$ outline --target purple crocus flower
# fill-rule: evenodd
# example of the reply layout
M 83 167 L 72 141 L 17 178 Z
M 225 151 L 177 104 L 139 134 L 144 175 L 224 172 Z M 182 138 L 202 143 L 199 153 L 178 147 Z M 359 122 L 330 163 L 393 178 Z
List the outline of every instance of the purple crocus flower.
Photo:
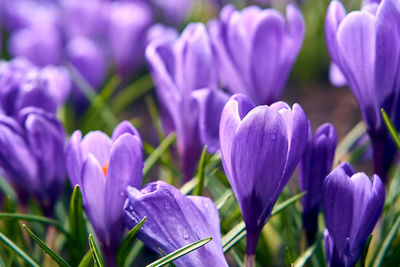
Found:
M 197 196 L 187 196 L 183 194 L 176 188 L 162 181 L 158 181 L 146 185 L 143 189 L 139 190 L 133 187 L 127 187 L 127 199 L 124 206 L 124 210 L 125 220 L 129 228 L 134 227 L 144 216 L 148 217 L 138 233 L 138 237 L 142 240 L 144 244 L 158 253 L 160 247 L 165 254 L 170 253 L 186 245 L 210 237 L 214 238 L 208 244 L 180 258 L 173 263 L 179 266 L 228 266 L 223 254 L 218 210 L 214 204 L 209 198 Z
M 132 70 L 136 67 L 138 67 L 143 59 L 146 32 L 151 25 L 153 20 L 150 8 L 146 3 L 138 1 L 139 2 L 114 2 L 110 3 L 108 8 L 109 12 L 105 14 L 106 18 L 105 20 L 108 28 L 105 34 L 111 51 L 112 57 L 115 63 L 118 72 L 123 75 L 129 75 Z
M 0 63 L 0 107 L 3 113 L 10 116 L 15 116 L 23 107 L 32 106 L 37 107 L 49 112 L 55 113 L 57 108 L 63 104 L 69 95 L 71 85 L 69 76 L 66 70 L 62 67 L 48 66 L 41 69 L 35 67 L 28 61 L 22 58 L 16 58 L 11 61 Z
M 384 185 L 378 175 L 373 175 L 371 181 L 365 173 L 356 173 L 348 162 L 344 162 L 334 169 L 327 177 L 323 185 L 323 208 L 327 230 L 325 232 L 325 241 L 326 255 L 329 266 L 353 266 L 356 262 L 360 255 L 367 239 L 373 230 L 382 212 L 385 199 L 385 190 Z
M 247 96 L 240 94 L 236 94 L 230 98 L 221 115 L 220 130 L 220 140 L 222 159 L 225 172 L 240 206 L 247 231 L 247 246 L 246 253 L 249 266 L 253 262 L 260 232 L 268 219 L 278 197 L 294 171 L 304 152 L 308 131 L 308 122 L 305 114 L 300 105 L 294 104 L 291 109 L 285 102 L 277 102 L 269 106 L 255 106 Z
M 124 202 L 126 198 L 125 190 L 127 186 L 140 187 L 142 182 L 143 157 L 142 152 L 142 144 L 140 136 L 136 129 L 128 121 L 122 121 L 115 129 L 111 139 L 105 134 L 99 131 L 90 132 L 83 139 L 80 131 L 78 130 L 73 133 L 68 144 L 65 156 L 67 171 L 72 185 L 80 185 L 82 191 L 84 208 L 87 214 L 97 236 L 101 244 L 108 266 L 115 266 L 115 259 L 116 253 L 123 236 L 124 230 L 124 226 L 122 218 L 122 210 Z
M 19 196 L 22 205 L 27 205 L 28 195 L 32 195 L 37 198 L 42 209 L 45 215 L 50 216 L 52 213 L 53 207 L 65 182 L 64 151 L 66 136 L 63 127 L 53 114 L 49 113 L 37 108 L 29 107 L 19 111 L 17 118 L 13 118 L 0 114 L 0 172 L 14 187 Z
M 325 24 L 325 32 L 327 47 L 333 62 L 338 66 L 359 104 L 363 119 L 367 126 L 367 130 L 371 139 L 374 150 L 374 164 L 375 172 L 385 181 L 396 150 L 388 134 L 380 113 L 380 108 L 384 108 L 396 126 L 400 126 L 398 98 L 400 88 L 398 80 L 400 73 L 400 36 L 399 32 L 400 14 L 396 0 L 383 0 L 379 5 L 373 1 L 369 4 L 365 4 L 361 11 L 354 11 L 347 15 L 343 5 L 338 1 L 332 1 L 328 9 Z
M 156 91 L 162 108 L 166 129 L 175 129 L 177 136 L 178 150 L 181 158 L 183 171 L 185 180 L 191 179 L 203 146 L 208 145 L 212 154 L 218 147 L 218 127 L 218 123 L 222 109 L 228 98 L 227 94 L 217 90 L 217 80 L 209 38 L 204 25 L 200 23 L 193 23 L 188 25 L 177 40 L 172 34 L 157 38 L 147 47 L 146 55 L 151 67 L 151 73 L 156 86 Z M 165 122 L 172 122 L 172 126 Z
M 304 23 L 300 11 L 293 5 L 288 5 L 286 10 L 287 18 L 287 23 L 280 13 L 272 9 L 263 10 L 256 6 L 249 6 L 238 12 L 232 5 L 226 5 L 220 13 L 220 18 L 209 23 L 208 26 L 221 77 L 223 83 L 231 93 L 242 93 L 247 95 L 257 104 L 271 104 L 279 99 L 293 64 L 301 47 L 304 35 Z
M 309 126 L 308 140 L 304 154 L 300 163 L 299 173 L 300 189 L 308 193 L 302 198 L 303 214 L 303 226 L 306 232 L 307 241 L 310 245 L 314 242 L 318 227 L 318 215 L 321 209 L 322 193 L 322 188 L 324 180 L 331 170 L 334 158 L 337 141 L 337 134 L 333 125 L 329 123 L 325 123 L 318 128 L 313 136 L 311 126 Z

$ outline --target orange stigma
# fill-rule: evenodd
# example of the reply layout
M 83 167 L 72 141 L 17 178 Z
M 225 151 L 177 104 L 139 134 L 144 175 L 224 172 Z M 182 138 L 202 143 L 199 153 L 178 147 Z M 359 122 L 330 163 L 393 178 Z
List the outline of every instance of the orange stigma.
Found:
M 106 161 L 104 166 L 102 168 L 104 174 L 106 177 L 107 174 L 109 162 L 107 161 Z

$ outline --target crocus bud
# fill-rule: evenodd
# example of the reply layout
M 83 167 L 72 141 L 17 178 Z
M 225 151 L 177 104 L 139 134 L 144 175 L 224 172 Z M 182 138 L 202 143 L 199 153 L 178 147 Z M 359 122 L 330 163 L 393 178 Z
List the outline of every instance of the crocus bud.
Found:
M 382 212 L 385 199 L 385 190 L 384 185 L 379 176 L 373 175 L 371 181 L 365 173 L 356 173 L 348 162 L 344 162 L 334 169 L 327 177 L 323 185 L 323 207 L 326 227 L 325 238 L 326 256 L 329 266 L 353 266 L 361 254 L 366 241 L 373 230 Z
M 64 155 L 64 148 L 66 136 L 63 127 L 53 114 L 49 113 L 37 108 L 30 107 L 21 110 L 18 115 L 17 119 L 0 114 L 0 170 L 4 176 L 15 188 L 20 198 L 21 204 L 25 205 L 29 195 L 36 197 L 46 216 L 51 215 L 54 205 L 64 184 L 65 178 Z
M 217 82 L 216 75 L 210 42 L 205 26 L 200 23 L 192 23 L 187 26 L 179 38 L 175 39 L 172 35 L 157 38 L 147 47 L 146 56 L 150 64 L 152 76 L 156 86 L 156 92 L 162 106 L 166 120 L 174 122 L 172 126 L 177 135 L 178 150 L 181 158 L 183 171 L 185 180 L 191 179 L 203 146 L 210 145 L 210 152 L 215 152 L 215 142 L 211 140 L 217 138 L 218 124 L 222 108 L 229 96 L 222 92 L 209 92 L 209 90 L 217 90 Z M 214 122 L 206 123 L 206 119 L 216 120 Z M 206 126 L 217 127 L 205 130 Z M 199 134 L 199 117 L 201 125 Z M 203 93 L 197 91 L 204 88 Z M 214 143 L 209 145 L 208 140 Z
M 122 121 L 115 129 L 111 139 L 105 134 L 99 131 L 90 132 L 83 139 L 80 131 L 78 130 L 73 133 L 68 144 L 65 157 L 67 170 L 70 181 L 73 186 L 77 184 L 81 186 L 84 207 L 86 212 L 103 249 L 108 265 L 115 266 L 115 259 L 116 253 L 123 236 L 124 230 L 124 226 L 122 218 L 122 210 L 124 202 L 126 198 L 125 190 L 127 186 L 140 187 L 142 182 L 143 157 L 142 152 L 142 144 L 140 136 L 136 129 L 128 121 Z
M 333 125 L 329 123 L 325 123 L 318 128 L 314 137 L 310 125 L 306 148 L 300 163 L 299 172 L 300 187 L 301 191 L 305 191 L 308 193 L 302 198 L 303 214 L 303 226 L 306 232 L 307 240 L 309 244 L 313 244 L 318 228 L 318 215 L 320 211 L 322 203 L 322 188 L 324 180 L 331 170 L 335 153 L 335 150 L 337 142 L 337 136 L 336 131 Z
M 325 35 L 328 50 L 333 62 L 339 69 L 344 76 L 358 103 L 374 149 L 374 165 L 375 171 L 385 182 L 388 169 L 392 162 L 396 149 L 389 136 L 380 113 L 380 109 L 384 108 L 396 126 L 400 127 L 400 117 L 398 113 L 398 94 L 400 87 L 398 80 L 400 73 L 400 27 L 400 13 L 397 0 L 383 0 L 379 5 L 373 1 L 364 5 L 361 11 L 352 12 L 347 15 L 343 5 L 338 1 L 332 1 L 329 6 L 325 22 Z
M 124 206 L 124 210 L 125 220 L 129 228 L 134 227 L 146 215 L 146 220 L 138 233 L 138 237 L 142 240 L 144 244 L 153 250 L 159 253 L 159 247 L 166 254 L 170 253 L 186 245 L 210 237 L 214 238 L 209 243 L 198 249 L 180 258 L 173 263 L 179 266 L 228 266 L 223 254 L 218 210 L 214 204 L 209 198 L 197 196 L 187 196 L 183 194 L 176 188 L 162 181 L 158 181 L 146 185 L 143 189 L 139 190 L 133 187 L 127 187 L 127 199 Z
M 220 140 L 222 160 L 225 172 L 240 206 L 247 231 L 247 246 L 246 253 L 250 258 L 255 256 L 259 234 L 267 220 L 278 197 L 294 171 L 304 152 L 308 131 L 308 122 L 305 114 L 300 105 L 294 104 L 291 109 L 285 102 L 277 102 L 270 106 L 255 106 L 247 96 L 240 94 L 233 95 L 225 106 L 221 116 L 220 129 Z
M 146 32 L 151 25 L 153 19 L 150 9 L 145 2 L 136 1 L 138 2 L 111 2 L 109 8 L 109 12 L 106 16 L 106 20 L 108 24 L 108 31 L 106 35 L 117 70 L 121 75 L 129 75 L 134 68 L 139 66 L 143 59 L 143 55 L 145 47 L 145 36 Z
M 271 104 L 279 99 L 293 64 L 301 47 L 304 35 L 304 23 L 300 11 L 293 5 L 289 5 L 286 10 L 287 20 L 278 12 L 272 9 L 263 10 L 256 6 L 249 6 L 238 12 L 232 5 L 226 5 L 221 12 L 219 20 L 211 21 L 208 26 L 222 81 L 231 93 L 242 93 L 247 95 L 257 104 Z

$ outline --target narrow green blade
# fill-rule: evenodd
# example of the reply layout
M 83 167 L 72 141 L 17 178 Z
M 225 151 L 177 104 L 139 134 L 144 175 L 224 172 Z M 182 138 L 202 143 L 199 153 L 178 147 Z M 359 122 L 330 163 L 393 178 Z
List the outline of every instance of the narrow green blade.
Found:
M 389 117 L 384 109 L 382 107 L 381 111 L 383 119 L 388 130 L 398 150 L 400 151 L 400 141 L 399 134 Z
M 391 229 L 389 233 L 386 237 L 383 243 L 380 248 L 378 253 L 372 266 L 374 267 L 378 267 L 381 266 L 386 254 L 388 251 L 393 240 L 397 233 L 400 226 L 400 215 L 398 215 L 396 220 Z
M 21 220 L 30 221 L 47 224 L 55 226 L 56 228 L 65 234 L 69 234 L 68 233 L 59 222 L 53 219 L 41 216 L 33 215 L 29 214 L 13 213 L 0 213 L 0 220 Z
M 78 266 L 79 267 L 85 267 L 89 266 L 90 262 L 91 262 L 92 256 L 91 250 L 89 250 L 84 256 L 80 262 Z
M 31 266 L 36 267 L 40 267 L 40 265 L 33 259 L 20 248 L 4 235 L 0 232 L 0 239 L 8 246 L 14 251 L 22 258 Z
M 212 240 L 212 237 L 210 237 L 205 239 L 197 241 L 191 244 L 185 246 L 175 251 L 148 265 L 145 267 L 159 267 L 169 263 L 172 261 L 177 259 L 199 248 L 203 246 Z
M 199 196 L 203 195 L 204 185 L 205 174 L 205 170 L 204 169 L 206 164 L 207 146 L 204 146 L 200 159 L 198 169 L 196 176 L 196 177 L 199 181 L 197 185 L 194 189 L 194 190 L 193 194 Z
M 298 257 L 294 263 L 294 267 L 303 267 L 307 262 L 310 258 L 315 252 L 317 248 L 323 237 L 323 234 L 320 234 L 317 238 L 313 245 L 308 248 L 302 255 Z
M 99 267 L 103 267 L 104 266 L 102 260 L 97 246 L 95 242 L 92 234 L 89 234 L 89 243 L 90 249 L 92 253 L 93 259 L 95 263 L 95 266 Z
M 145 165 L 143 171 L 143 177 L 145 177 L 154 165 L 157 162 L 170 146 L 174 143 L 176 139 L 176 134 L 172 133 L 167 136 L 155 150 L 151 155 L 149 155 L 145 162 Z
M 70 202 L 69 215 L 69 229 L 70 237 L 68 244 L 72 253 L 75 259 L 80 259 L 83 255 L 84 250 L 85 252 L 86 240 L 85 236 L 87 236 L 86 232 L 86 228 L 85 221 L 83 216 L 82 197 L 79 185 L 76 185 L 73 191 Z
M 70 267 L 70 265 L 61 257 L 51 249 L 37 236 L 24 224 L 22 226 L 27 232 L 42 249 L 42 250 L 50 256 L 59 266 L 64 267 Z
M 141 228 L 144 223 L 146 219 L 146 215 L 137 225 L 130 230 L 125 238 L 122 242 L 118 250 L 117 255 L 117 266 L 124 266 L 125 261 L 133 246 L 135 239 L 136 235 Z
M 245 222 L 241 221 L 222 238 L 223 249 L 225 253 L 226 252 L 246 235 L 245 226 Z M 302 192 L 294 196 L 279 204 L 273 209 L 271 213 L 271 217 L 277 214 L 287 207 L 293 204 L 302 197 L 306 194 L 306 192 Z

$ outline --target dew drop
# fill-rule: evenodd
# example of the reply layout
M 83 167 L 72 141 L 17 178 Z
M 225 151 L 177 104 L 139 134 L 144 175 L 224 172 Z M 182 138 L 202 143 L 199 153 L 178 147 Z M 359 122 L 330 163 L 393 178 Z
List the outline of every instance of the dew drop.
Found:
M 204 201 L 204 207 L 207 208 L 209 207 L 208 201 Z
M 185 229 L 183 232 L 183 237 L 186 241 L 189 237 L 189 234 L 188 233 Z
M 125 197 L 125 191 L 120 191 L 119 195 L 122 197 Z
M 165 209 L 167 209 L 167 210 L 171 208 L 170 204 L 167 202 L 164 204 Z
M 276 140 L 276 134 L 274 133 L 272 133 L 271 132 L 270 137 L 272 140 Z

